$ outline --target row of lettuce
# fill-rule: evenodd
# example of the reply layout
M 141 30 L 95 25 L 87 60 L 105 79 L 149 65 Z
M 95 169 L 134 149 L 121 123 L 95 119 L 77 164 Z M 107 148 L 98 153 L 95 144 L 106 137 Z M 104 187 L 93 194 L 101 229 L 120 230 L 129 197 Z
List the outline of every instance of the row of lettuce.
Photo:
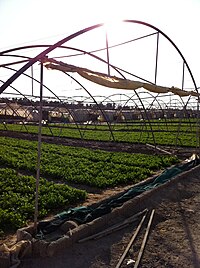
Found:
M 58 145 L 54 144 L 42 143 L 41 166 L 41 175 L 39 191 L 39 216 L 42 217 L 54 212 L 58 208 L 63 210 L 70 206 L 79 204 L 87 198 L 87 192 L 68 185 L 91 186 L 101 189 L 126 184 L 134 184 L 146 178 L 155 172 L 178 162 L 178 158 L 171 156 L 156 156 L 115 152 L 110 152 Z M 35 179 L 37 159 L 37 142 L 4 137 L 0 137 L 0 148 L 1 152 L 0 159 L 0 223 L 0 230 L 2 233 L 8 230 L 18 228 L 26 223 L 26 221 L 33 219 L 34 211 L 35 189 Z M 33 174 L 28 176 L 24 174 Z
M 171 122 L 152 122 L 150 123 L 146 122 L 127 124 L 113 124 L 109 126 L 107 124 L 101 125 L 93 125 L 59 124 L 54 124 L 44 125 L 42 128 L 42 135 L 65 137 L 70 138 L 83 138 L 88 140 L 92 140 L 107 141 L 114 140 L 120 142 L 141 143 L 145 143 L 165 145 L 191 146 L 196 147 L 199 142 L 198 126 L 195 122 L 191 121 L 175 122 L 177 121 Z M 16 124 L 3 124 L 3 122 L 0 126 L 0 130 L 5 130 L 14 131 L 38 134 L 38 125 Z
M 18 174 L 18 172 L 13 169 L 9 168 L 0 168 L 0 231 L 0 235 L 4 235 L 5 231 L 15 230 L 20 227 L 24 226 L 28 221 L 33 219 L 35 203 L 35 178 L 32 176 L 23 176 Z M 74 204 L 85 199 L 86 197 L 86 192 L 82 190 L 75 189 L 66 185 L 50 182 L 45 179 L 41 178 L 40 180 L 39 197 L 39 218 L 43 217 L 53 210 L 61 207 L 65 207 L 70 204 Z

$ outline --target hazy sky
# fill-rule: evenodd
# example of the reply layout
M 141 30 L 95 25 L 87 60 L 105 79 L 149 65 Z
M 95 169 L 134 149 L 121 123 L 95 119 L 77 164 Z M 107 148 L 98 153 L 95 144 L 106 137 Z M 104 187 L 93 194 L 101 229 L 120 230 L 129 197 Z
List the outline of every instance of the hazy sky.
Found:
M 99 1 L 91 0 L 75 0 L 71 1 L 65 0 L 59 0 L 55 1 L 47 0 L 0 0 L 0 51 L 13 47 L 31 44 L 52 44 L 60 39 L 86 27 L 103 22 L 108 22 L 116 20 L 127 19 L 138 20 L 146 22 L 155 26 L 168 35 L 179 48 L 189 65 L 196 81 L 197 87 L 200 87 L 200 39 L 199 35 L 200 17 L 200 0 L 125 0 L 121 1 L 115 0 L 103 0 Z M 91 46 L 97 47 L 99 40 L 93 37 Z M 0 79 L 7 79 L 8 77 L 0 71 Z M 0 62 L 5 62 L 5 58 L 1 57 Z M 117 32 L 113 26 L 112 32 Z

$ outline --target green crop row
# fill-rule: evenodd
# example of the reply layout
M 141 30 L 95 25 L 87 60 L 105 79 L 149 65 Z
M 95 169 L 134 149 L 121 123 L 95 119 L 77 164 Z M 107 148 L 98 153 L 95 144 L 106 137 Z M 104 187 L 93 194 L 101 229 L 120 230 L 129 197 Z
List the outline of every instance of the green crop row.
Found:
M 109 129 L 108 125 L 78 125 L 78 126 L 70 124 L 72 125 L 67 124 L 63 125 L 51 125 L 42 127 L 42 135 L 65 137 L 70 138 L 83 138 L 87 140 L 92 140 L 105 141 L 114 140 L 119 142 L 142 143 L 147 143 L 165 145 L 173 145 L 194 147 L 198 145 L 199 140 L 198 139 L 196 124 L 193 122 L 187 122 L 183 121 L 183 123 L 175 122 L 167 122 L 157 123 L 152 121 L 150 125 L 147 121 L 144 125 L 144 123 L 135 123 L 130 125 L 120 124 L 112 124 Z M 7 124 L 6 127 L 4 124 L 0 124 L 0 130 L 6 130 L 33 133 L 38 134 L 38 126 L 30 125 Z M 112 131 L 111 133 L 110 128 Z
M 135 183 L 149 176 L 154 172 L 177 162 L 177 158 L 170 156 L 158 156 L 138 154 L 133 154 L 118 152 L 110 152 L 74 147 L 70 147 L 59 145 L 43 143 L 42 145 L 41 166 L 41 175 L 52 179 L 53 180 L 61 180 L 65 182 L 70 182 L 88 185 L 102 188 L 115 186 L 120 184 Z M 0 159 L 0 164 L 9 167 L 20 170 L 27 170 L 32 172 L 36 172 L 37 148 L 37 142 L 1 137 L 0 138 L 0 148 L 1 152 Z
M 32 176 L 23 176 L 18 174 L 15 170 L 8 168 L 0 168 L 0 233 L 4 232 L 8 230 L 15 230 L 20 227 L 24 225 L 29 220 L 33 220 L 35 203 L 35 178 Z M 56 184 L 52 182 L 47 181 L 46 179 L 40 178 L 39 197 L 39 217 L 44 217 L 51 211 L 58 208 L 65 208 L 70 205 L 75 204 L 81 200 L 85 200 L 86 196 L 86 192 L 82 190 L 75 189 L 64 184 Z
M 94 150 L 76 147 L 71 147 L 46 143 L 42 143 L 41 166 L 41 174 L 39 192 L 39 216 L 44 217 L 49 212 L 57 208 L 61 209 L 86 198 L 86 192 L 68 186 L 67 184 L 71 182 L 75 185 L 75 183 L 102 188 L 125 184 L 134 184 L 146 178 L 155 172 L 177 162 L 177 158 L 170 156 L 157 156 L 138 154 L 134 154 L 115 152 L 109 152 L 98 150 Z M 0 137 L 0 148 L 1 152 L 0 159 L 0 165 L 4 167 L 0 169 L 0 232 L 21 227 L 25 224 L 27 220 L 32 220 L 34 212 L 35 184 L 35 178 L 32 176 L 23 176 L 18 174 L 29 172 L 36 174 L 37 154 L 38 142 L 4 137 Z

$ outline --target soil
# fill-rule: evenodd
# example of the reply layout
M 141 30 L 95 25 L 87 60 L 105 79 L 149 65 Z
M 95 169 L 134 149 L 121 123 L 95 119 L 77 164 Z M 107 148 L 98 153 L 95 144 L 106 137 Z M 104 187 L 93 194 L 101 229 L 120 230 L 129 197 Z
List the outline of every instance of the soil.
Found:
M 146 207 L 150 210 L 155 209 L 153 220 L 149 235 L 139 267 L 158 268 L 166 267 L 170 268 L 175 267 L 189 267 L 200 268 L 200 171 L 198 176 L 192 175 L 185 180 L 175 184 L 165 191 L 158 197 L 148 199 Z M 22 259 L 19 267 L 24 268 L 40 267 L 45 268 L 60 268 L 64 267 L 75 268 L 97 268 L 104 267 L 111 268 L 116 266 L 131 238 L 135 232 L 140 221 L 129 225 L 125 228 L 108 235 L 97 240 L 92 240 L 82 243 L 76 243 L 70 248 L 64 250 L 54 257 L 42 258 L 38 257 Z M 143 152 L 153 154 L 157 153 L 154 148 L 147 146 L 114 143 L 106 143 L 81 141 L 79 145 L 76 140 L 57 138 L 57 143 L 74 146 L 88 147 L 98 149 L 132 152 Z M 119 192 L 124 191 L 125 187 L 116 187 L 113 189 L 109 189 L 101 192 L 94 189 L 90 189 L 88 199 L 82 205 L 88 205 L 98 202 Z M 128 267 L 127 263 L 129 259 L 136 261 L 147 225 L 146 221 L 144 226 L 135 241 L 121 267 Z M 179 149 L 175 149 L 180 158 L 185 158 L 192 155 L 193 149 L 188 148 Z M 15 243 L 16 239 L 15 235 L 11 234 L 3 241 L 9 246 Z M 19 138 L 37 140 L 37 135 L 24 134 L 22 138 L 21 133 Z M 174 148 L 161 148 L 160 153 L 174 150 Z M 43 141 L 50 142 L 54 142 L 48 137 L 43 137 Z M 131 187 L 128 184 L 126 188 Z M 9 136 L 13 136 L 12 132 Z
M 155 213 L 153 219 L 148 238 L 139 267 L 158 268 L 166 267 L 171 268 L 185 268 L 192 267 L 196 268 L 200 267 L 200 175 L 193 175 L 177 183 L 175 183 L 166 190 L 162 190 L 161 194 L 151 197 L 147 202 L 147 209 L 155 209 Z M 132 224 L 121 230 L 108 235 L 97 240 L 92 240 L 81 243 L 76 243 L 70 248 L 65 249 L 55 256 L 46 258 L 32 258 L 22 260 L 21 268 L 43 267 L 54 268 L 68 267 L 77 268 L 99 268 L 101 267 L 114 268 L 117 264 L 135 231 L 140 221 Z M 130 259 L 136 262 L 143 239 L 147 224 L 146 222 L 129 252 L 121 267 L 128 267 L 127 263 Z
M 107 151 L 124 152 L 133 153 L 156 154 L 163 155 L 170 154 L 177 155 L 180 159 L 184 159 L 191 156 L 193 152 L 194 153 L 198 153 L 200 149 L 186 147 L 164 146 L 155 146 L 148 144 L 136 144 L 124 142 L 102 141 L 78 139 L 66 138 L 64 137 L 46 136 L 42 135 L 42 141 L 47 143 L 60 144 L 67 146 L 82 147 L 86 148 L 99 149 Z M 6 131 L 0 130 L 0 136 L 4 136 L 16 138 L 20 139 L 24 139 L 38 141 L 38 135 L 31 133 L 26 133 L 11 131 Z

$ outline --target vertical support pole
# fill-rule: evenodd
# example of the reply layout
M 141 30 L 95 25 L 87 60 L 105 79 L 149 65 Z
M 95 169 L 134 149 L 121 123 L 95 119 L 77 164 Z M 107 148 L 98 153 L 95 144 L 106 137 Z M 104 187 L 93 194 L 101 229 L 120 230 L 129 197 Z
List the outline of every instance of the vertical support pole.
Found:
M 182 91 L 184 87 L 184 83 L 185 71 L 185 62 L 183 60 L 183 67 L 182 80 Z
M 156 86 L 157 82 L 157 76 L 158 62 L 158 55 L 159 41 L 159 31 L 157 34 L 156 50 L 156 54 L 155 69 L 154 83 Z M 153 106 L 154 103 L 157 98 L 157 96 L 160 94 L 158 93 L 154 98 L 152 102 L 149 107 Z
M 154 82 L 156 85 L 157 81 L 157 75 L 158 61 L 158 55 L 159 41 L 159 31 L 157 34 L 157 39 L 156 52 L 156 56 L 155 71 L 155 77 Z
M 108 70 L 108 74 L 110 77 L 110 67 L 109 54 L 108 43 L 108 39 L 107 30 L 106 33 L 106 46 L 107 56 Z
M 32 77 L 31 81 L 32 93 L 32 97 L 33 95 L 33 87 L 34 89 L 33 82 L 33 64 L 31 67 L 31 77 Z
M 199 155 L 200 155 L 200 110 L 199 108 L 200 98 L 198 95 L 197 104 L 197 118 L 196 133 L 196 140 L 197 140 L 196 144 L 196 148 Z
M 43 64 L 41 60 L 40 80 L 40 96 L 39 113 L 39 119 L 38 136 L 38 147 L 37 164 L 36 182 L 35 203 L 35 207 L 34 222 L 34 227 L 35 233 L 37 228 L 38 210 L 38 206 L 39 188 L 40 171 L 41 153 L 41 145 L 42 127 L 42 106 L 43 88 Z
M 180 132 L 182 118 L 181 120 L 180 118 L 179 123 L 177 131 L 175 144 L 175 148 L 177 148 L 178 144 L 178 139 Z M 181 85 L 182 89 L 183 91 L 184 86 L 184 82 L 185 68 L 185 63 L 183 60 L 183 65 L 182 80 L 182 87 Z M 186 105 L 183 107 L 183 111 L 186 110 Z M 175 108 L 176 110 L 176 107 Z
M 159 31 L 157 34 L 156 50 L 156 54 L 155 69 L 154 83 L 156 86 L 157 80 L 157 76 L 158 60 L 158 56 L 159 40 Z M 148 112 L 147 114 L 146 110 L 145 108 L 145 113 L 150 125 L 152 137 L 154 141 L 155 150 L 157 146 L 156 144 L 155 137 L 151 124 L 151 123 L 148 117 Z M 159 92 L 154 98 L 150 106 L 149 105 L 150 109 L 152 105 L 153 106 L 154 101 L 156 100 L 159 94 Z M 149 137 L 149 132 L 148 135 Z

